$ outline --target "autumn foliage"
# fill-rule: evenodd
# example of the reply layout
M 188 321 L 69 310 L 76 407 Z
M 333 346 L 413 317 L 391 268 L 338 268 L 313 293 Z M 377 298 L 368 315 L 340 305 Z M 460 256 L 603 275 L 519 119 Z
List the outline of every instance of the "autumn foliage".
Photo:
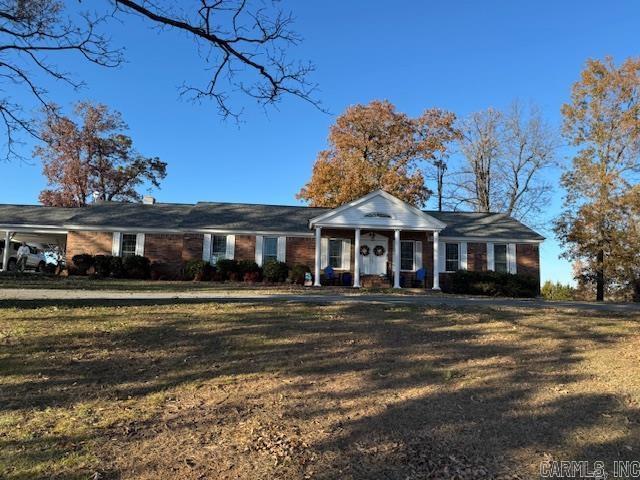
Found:
M 426 186 L 423 172 L 424 162 L 432 159 L 446 151 L 449 142 L 456 135 L 453 126 L 456 117 L 451 113 L 435 109 L 429 110 L 417 119 L 400 112 L 388 101 L 374 101 L 366 105 L 356 105 L 350 107 L 338 117 L 329 134 L 329 148 L 320 152 L 314 165 L 311 179 L 296 196 L 314 206 L 335 207 L 356 199 L 376 189 L 382 189 L 414 205 L 422 206 L 432 193 Z
M 74 112 L 80 122 L 60 114 L 59 108 L 48 110 L 39 134 L 44 143 L 36 148 L 35 155 L 41 158 L 43 163 L 43 172 L 50 188 L 43 190 L 39 197 L 40 203 L 50 206 L 77 207 L 86 205 L 90 196 L 96 195 L 98 200 L 113 201 L 139 201 L 142 195 L 136 189 L 146 181 L 157 188 L 166 175 L 166 163 L 155 157 L 145 157 L 134 151 L 132 139 L 124 133 L 127 128 L 119 113 L 109 111 L 108 107 L 102 104 L 94 105 L 86 102 L 76 104 Z
M 640 237 L 638 227 L 640 220 L 640 187 L 637 182 L 640 169 L 640 59 L 628 59 L 618 68 L 610 57 L 603 60 L 589 60 L 578 82 L 574 83 L 570 102 L 563 106 L 564 133 L 576 150 L 571 166 L 562 176 L 562 184 L 566 191 L 563 213 L 555 225 L 556 233 L 566 249 L 566 256 L 582 267 L 577 276 L 581 281 L 596 284 L 596 298 L 602 301 L 606 290 L 637 288 L 640 275 L 640 259 L 638 252 Z

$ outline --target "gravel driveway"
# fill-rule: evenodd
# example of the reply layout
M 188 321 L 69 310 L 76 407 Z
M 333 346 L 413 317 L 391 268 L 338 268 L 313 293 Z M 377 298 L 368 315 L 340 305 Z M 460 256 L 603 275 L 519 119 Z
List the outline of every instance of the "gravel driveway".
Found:
M 0 304 L 6 301 L 12 304 L 39 300 L 67 301 L 98 300 L 162 301 L 178 299 L 190 300 L 197 299 L 221 302 L 267 302 L 280 301 L 301 303 L 375 303 L 388 304 L 462 306 L 539 308 L 567 308 L 585 311 L 640 312 L 640 304 L 579 302 L 563 301 L 547 301 L 539 299 L 523 299 L 472 297 L 448 295 L 400 295 L 357 293 L 352 292 L 320 294 L 307 293 L 303 294 L 250 292 L 229 290 L 223 291 L 175 291 L 154 291 L 150 292 L 138 291 L 133 292 L 109 290 L 53 289 L 0 289 Z

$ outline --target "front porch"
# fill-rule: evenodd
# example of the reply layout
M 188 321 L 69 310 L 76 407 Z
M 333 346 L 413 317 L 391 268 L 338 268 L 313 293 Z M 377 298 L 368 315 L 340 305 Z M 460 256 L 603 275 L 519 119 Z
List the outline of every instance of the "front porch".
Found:
M 350 203 L 341 206 L 310 220 L 309 227 L 315 231 L 315 249 L 314 286 L 321 286 L 321 275 L 325 270 L 352 270 L 352 286 L 358 288 L 362 286 L 361 275 L 380 275 L 391 279 L 394 288 L 401 288 L 403 273 L 405 277 L 424 275 L 424 279 L 431 278 L 431 287 L 435 290 L 439 290 L 438 235 L 447 226 L 437 219 L 383 191 L 378 190 Z
M 428 288 L 439 290 L 439 275 L 438 262 L 433 262 L 438 254 L 438 231 L 359 228 L 331 228 L 315 227 L 315 251 L 314 286 L 337 285 L 358 287 Z

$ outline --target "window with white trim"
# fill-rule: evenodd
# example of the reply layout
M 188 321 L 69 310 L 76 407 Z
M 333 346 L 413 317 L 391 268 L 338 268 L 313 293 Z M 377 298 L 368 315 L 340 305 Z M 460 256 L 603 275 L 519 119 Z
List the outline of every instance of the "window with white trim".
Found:
M 131 234 L 123 233 L 121 240 L 121 249 L 120 247 L 122 257 L 136 255 L 137 238 L 137 234 Z
M 277 260 L 278 258 L 277 251 L 278 237 L 263 237 L 263 266 L 267 262 L 271 260 Z
M 507 273 L 508 269 L 507 244 L 494 244 L 494 269 L 496 272 Z
M 329 249 L 328 253 L 329 261 L 329 266 L 333 268 L 340 269 L 342 268 L 343 250 L 343 241 L 340 239 L 329 239 Z
M 401 250 L 400 266 L 401 270 L 410 271 L 414 271 L 415 259 L 415 241 L 400 241 Z
M 445 271 L 450 272 L 459 270 L 459 243 L 445 243 Z
M 211 263 L 215 264 L 218 260 L 226 258 L 227 244 L 227 235 L 212 235 L 211 242 Z

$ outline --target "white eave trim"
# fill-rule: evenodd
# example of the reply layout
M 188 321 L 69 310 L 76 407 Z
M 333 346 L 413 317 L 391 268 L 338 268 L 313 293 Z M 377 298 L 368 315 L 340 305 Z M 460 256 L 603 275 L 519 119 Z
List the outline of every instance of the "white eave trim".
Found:
M 405 231 L 418 231 L 431 232 L 435 231 L 440 232 L 443 228 L 429 228 L 425 227 L 419 228 L 411 225 L 399 224 L 382 225 L 378 224 L 335 224 L 322 222 L 320 223 L 315 223 L 313 228 L 318 227 L 330 229 L 360 229 L 364 230 L 391 231 L 398 229 Z
M 0 230 L 4 230 L 37 233 L 55 233 L 66 234 L 72 231 L 88 231 L 111 232 L 136 233 L 155 233 L 164 234 L 173 233 L 177 234 L 200 233 L 230 234 L 243 235 L 284 236 L 291 237 L 314 237 L 314 232 L 276 231 L 267 231 L 228 229 L 211 228 L 199 229 L 176 229 L 158 228 L 128 227 L 85 225 L 63 225 L 59 226 L 32 224 L 0 224 Z
M 184 233 L 200 233 L 223 234 L 246 235 L 255 235 L 268 236 L 270 237 L 275 236 L 298 237 L 313 237 L 315 233 L 311 232 L 278 231 L 256 230 L 235 230 L 225 229 L 211 228 L 209 229 L 194 229 L 184 230 Z
M 450 237 L 440 236 L 439 239 L 442 242 L 459 242 L 482 243 L 497 243 L 502 244 L 509 243 L 522 244 L 526 243 L 535 244 L 540 244 L 544 242 L 544 239 L 526 239 L 508 238 L 486 237 Z
M 369 200 L 377 196 L 381 196 L 401 207 L 408 209 L 417 215 L 427 220 L 433 225 L 434 229 L 439 231 L 445 228 L 446 224 L 417 208 L 382 190 L 376 190 L 360 198 L 336 208 L 330 211 L 309 220 L 309 227 L 312 229 L 317 226 L 323 226 L 328 227 L 333 226 L 325 221 L 345 210 L 356 206 Z M 335 225 L 344 228 L 371 228 L 365 225 L 352 226 L 342 225 Z M 393 227 L 398 228 L 411 229 L 411 226 L 395 225 Z M 379 224 L 375 228 L 382 229 Z

